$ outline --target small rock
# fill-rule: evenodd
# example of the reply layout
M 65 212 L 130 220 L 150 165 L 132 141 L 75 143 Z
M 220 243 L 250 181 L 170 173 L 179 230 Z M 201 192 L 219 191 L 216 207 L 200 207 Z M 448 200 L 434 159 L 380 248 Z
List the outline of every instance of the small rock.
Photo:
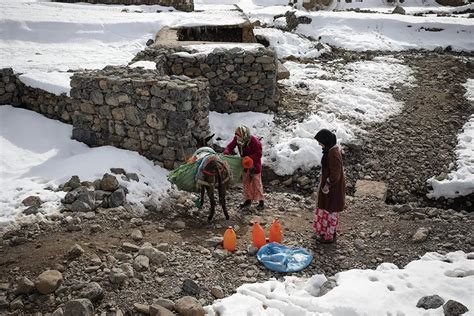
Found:
M 126 173 L 126 171 L 122 168 L 110 168 L 110 171 L 114 174 L 118 174 L 118 175 L 120 174 L 125 175 Z
M 443 305 L 444 315 L 447 316 L 457 316 L 462 315 L 468 312 L 469 310 L 468 308 L 459 302 L 458 302 L 454 300 L 449 300 Z
M 167 257 L 166 254 L 161 251 L 160 251 L 153 247 L 148 245 L 144 245 L 139 249 L 138 254 L 141 255 L 148 257 L 151 263 L 157 265 L 161 265 L 167 261 Z
M 318 294 L 318 297 L 326 294 L 330 291 L 337 286 L 337 284 L 335 280 L 331 278 L 330 278 L 325 282 L 323 283 Z
M 140 313 L 147 314 L 147 316 L 150 312 L 150 306 L 148 305 L 143 304 L 139 303 L 134 303 L 134 309 L 138 312 Z
M 181 316 L 204 316 L 205 312 L 202 306 L 196 298 L 188 296 L 186 296 L 176 301 L 175 305 L 175 309 L 178 313 Z
M 227 251 L 228 250 L 216 249 L 213 253 L 213 257 L 214 257 L 220 260 L 223 260 L 231 255 L 231 252 Z
M 174 316 L 174 313 L 172 312 L 168 309 L 162 306 L 158 305 L 151 305 L 149 309 L 149 315 L 152 316 Z
M 23 277 L 19 279 L 15 291 L 16 294 L 28 294 L 32 293 L 35 289 L 35 285 L 32 281 L 25 277 Z
M 64 316 L 64 312 L 62 308 L 59 308 L 57 309 L 53 312 L 51 316 Z
M 392 12 L 392 14 L 398 14 L 405 15 L 406 13 L 405 8 L 404 10 L 401 6 L 397 5 Z
M 223 237 L 221 236 L 214 236 L 214 237 L 207 239 L 204 241 L 204 245 L 208 247 L 216 247 L 222 245 L 223 241 Z
M 74 260 L 81 256 L 85 251 L 83 249 L 80 245 L 76 244 L 72 247 L 71 247 L 67 254 L 67 258 L 70 260 Z
M 169 310 L 174 310 L 175 308 L 175 304 L 172 300 L 161 298 L 156 299 L 158 300 L 154 300 L 154 305 L 158 305 L 163 307 Z
M 135 173 L 127 173 L 126 176 L 128 179 L 138 182 L 139 182 L 139 178 L 137 174 Z
M 115 176 L 106 173 L 101 180 L 100 185 L 101 190 L 112 192 L 113 192 L 119 188 L 119 183 Z
M 79 292 L 79 297 L 84 298 L 86 298 L 93 302 L 96 302 L 101 300 L 104 296 L 104 292 L 100 285 L 96 282 L 92 282 L 88 284 Z
M 137 252 L 138 251 L 141 249 L 139 246 L 126 242 L 122 244 L 122 248 L 127 251 Z
M 82 201 L 77 200 L 75 201 L 74 201 L 70 208 L 71 211 L 74 212 L 88 212 L 93 210 L 91 206 L 87 203 Z
M 71 177 L 69 181 L 68 181 L 64 184 L 64 188 L 66 188 L 68 187 L 72 189 L 75 189 L 81 186 L 81 182 L 78 176 L 76 175 L 75 175 Z
M 146 43 L 146 46 L 150 46 L 154 44 L 154 40 L 152 39 L 148 39 Z
M 64 315 L 79 316 L 94 316 L 94 308 L 92 303 L 87 299 L 76 299 L 67 302 L 64 307 Z
M 29 207 L 23 211 L 23 214 L 28 215 L 34 215 L 38 213 L 39 212 L 39 208 L 41 207 L 38 206 L 31 206 Z
M 173 225 L 174 228 L 178 229 L 182 229 L 186 228 L 186 226 L 185 222 L 178 220 L 179 221 L 175 221 Z
M 221 287 L 219 286 L 215 286 L 211 288 L 211 293 L 215 298 L 220 299 L 224 298 L 224 293 Z
M 26 198 L 22 201 L 22 205 L 30 207 L 33 206 L 39 206 L 43 203 L 39 196 L 30 196 Z
M 126 195 L 124 189 L 120 188 L 116 190 L 109 196 L 108 201 L 109 207 L 114 208 L 114 207 L 118 207 L 124 205 L 126 202 Z
M 138 255 L 134 260 L 134 264 L 133 266 L 135 270 L 140 271 L 145 271 L 149 269 L 149 258 L 143 255 Z
M 247 249 L 247 253 L 252 256 L 257 255 L 255 254 L 259 251 L 258 250 L 255 246 L 251 245 L 249 245 Z
M 426 241 L 428 237 L 429 231 L 429 229 L 424 227 L 420 227 L 415 233 L 412 237 L 412 241 L 416 243 L 420 243 Z
M 141 241 L 143 238 L 142 232 L 140 230 L 136 229 L 137 230 L 133 230 L 131 234 L 131 238 L 135 241 Z
M 190 279 L 187 279 L 183 281 L 182 288 L 184 292 L 190 295 L 199 295 L 200 291 L 201 291 L 199 287 L 194 281 Z
M 120 269 L 112 269 L 111 273 L 109 275 L 109 279 L 111 283 L 119 285 L 123 284 L 128 278 L 126 274 Z
M 6 297 L 0 295 L 0 310 L 6 309 L 9 308 L 9 303 Z
M 420 308 L 429 309 L 435 309 L 443 305 L 445 300 L 438 295 L 432 295 L 430 296 L 425 296 L 419 299 L 417 303 L 416 307 Z
M 59 271 L 55 270 L 47 270 L 40 274 L 37 279 L 35 283 L 35 286 L 38 291 L 42 294 L 49 294 L 55 291 L 59 286 L 62 283 L 63 279 L 62 275 Z
M 363 240 L 361 239 L 356 239 L 354 242 L 354 246 L 359 250 L 363 250 L 366 246 Z

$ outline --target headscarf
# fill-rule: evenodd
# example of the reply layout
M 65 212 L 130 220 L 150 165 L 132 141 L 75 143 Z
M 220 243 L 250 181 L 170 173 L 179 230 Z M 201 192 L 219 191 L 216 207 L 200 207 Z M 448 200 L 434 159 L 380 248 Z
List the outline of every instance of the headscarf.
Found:
M 323 155 L 321 161 L 322 168 L 323 167 L 325 167 L 327 163 L 327 158 L 329 151 L 332 147 L 336 145 L 337 142 L 336 135 L 330 131 L 326 129 L 322 129 L 316 134 L 314 138 L 320 143 L 324 145 L 323 151 Z
M 246 126 L 244 125 L 240 125 L 236 128 L 235 133 L 235 134 L 238 145 L 242 147 L 247 145 L 249 143 L 251 135 L 250 133 L 250 129 Z

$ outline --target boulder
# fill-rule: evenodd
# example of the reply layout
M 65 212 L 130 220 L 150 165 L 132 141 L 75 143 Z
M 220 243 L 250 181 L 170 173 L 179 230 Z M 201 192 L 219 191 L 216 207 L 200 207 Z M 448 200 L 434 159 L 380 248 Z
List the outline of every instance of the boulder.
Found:
M 35 286 L 38 291 L 42 294 L 49 294 L 54 292 L 59 286 L 62 283 L 63 279 L 61 272 L 60 272 L 56 270 L 47 270 L 40 274 L 37 279 L 35 283 Z
M 119 183 L 115 176 L 106 173 L 101 180 L 100 185 L 101 190 L 112 192 L 113 192 L 119 188 Z
M 131 238 L 135 241 L 141 241 L 143 238 L 142 232 L 140 230 L 136 229 L 134 230 L 133 230 L 131 234 Z
M 419 308 L 423 308 L 427 310 L 430 309 L 436 309 L 444 304 L 444 299 L 442 298 L 438 295 L 432 295 L 430 296 L 425 296 L 419 299 L 416 306 Z
M 178 313 L 181 316 L 204 316 L 205 314 L 204 308 L 202 306 L 196 298 L 188 296 L 186 296 L 176 301 L 175 305 L 175 309 Z
M 94 316 L 94 309 L 93 305 L 90 300 L 86 299 L 76 299 L 67 302 L 64 307 L 64 315 L 73 316 Z
M 443 306 L 444 315 L 447 316 L 457 316 L 462 315 L 468 312 L 469 310 L 466 306 L 461 303 L 454 300 L 448 300 Z
M 119 285 L 123 284 L 128 278 L 128 276 L 120 269 L 112 269 L 111 273 L 109 274 L 109 278 L 110 282 L 114 284 Z
M 108 201 L 108 206 L 112 208 L 121 206 L 125 204 L 126 200 L 126 195 L 124 189 L 120 188 L 116 190 L 109 196 Z
M 175 303 L 171 300 L 163 298 L 159 298 L 155 300 L 154 299 L 153 304 L 154 306 L 158 305 L 163 307 L 169 310 L 174 310 L 175 308 Z
M 23 205 L 28 207 L 35 206 L 39 206 L 43 203 L 39 196 L 30 196 L 26 198 L 22 201 L 22 203 Z

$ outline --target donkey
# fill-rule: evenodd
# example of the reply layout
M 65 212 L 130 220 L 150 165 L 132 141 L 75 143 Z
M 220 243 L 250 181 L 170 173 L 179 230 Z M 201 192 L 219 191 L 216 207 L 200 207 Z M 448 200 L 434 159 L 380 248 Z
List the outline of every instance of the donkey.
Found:
M 214 192 L 214 188 L 217 186 L 219 197 L 219 201 L 224 213 L 226 219 L 228 220 L 229 216 L 226 205 L 226 191 L 229 185 L 231 174 L 228 164 L 216 155 L 209 152 L 204 158 L 209 160 L 200 171 L 202 173 L 197 185 L 200 187 L 200 202 L 199 209 L 202 209 L 204 202 L 205 191 L 206 191 L 210 201 L 210 212 L 208 216 L 208 223 L 212 220 L 215 213 L 215 208 L 216 204 Z M 193 135 L 197 143 L 197 148 L 208 147 L 208 144 L 215 134 L 202 139 Z

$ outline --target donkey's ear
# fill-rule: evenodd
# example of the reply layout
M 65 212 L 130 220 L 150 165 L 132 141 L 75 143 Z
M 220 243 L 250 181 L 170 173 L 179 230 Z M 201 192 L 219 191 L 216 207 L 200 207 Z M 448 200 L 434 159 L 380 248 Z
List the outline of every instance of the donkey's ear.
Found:
M 193 133 L 191 133 L 192 136 L 194 140 L 196 140 L 198 143 L 200 140 L 200 138 L 198 137 Z
M 211 135 L 205 138 L 205 143 L 207 143 L 216 135 L 214 134 Z

